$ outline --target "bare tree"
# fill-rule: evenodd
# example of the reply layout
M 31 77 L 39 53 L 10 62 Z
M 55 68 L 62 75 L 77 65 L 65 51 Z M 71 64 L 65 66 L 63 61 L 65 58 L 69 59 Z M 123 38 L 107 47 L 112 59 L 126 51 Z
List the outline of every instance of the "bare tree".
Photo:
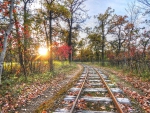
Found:
M 137 0 L 138 2 L 144 5 L 145 6 L 140 6 L 140 8 L 142 8 L 145 12 L 142 14 L 145 15 L 150 14 L 150 1 L 148 0 Z
M 138 0 L 138 2 L 139 2 L 149 7 L 150 7 L 150 1 L 148 0 Z
M 130 3 L 129 3 L 127 8 L 125 9 L 127 13 L 128 18 L 130 23 L 134 24 L 134 27 L 137 27 L 135 26 L 139 24 L 139 17 L 141 13 L 141 9 L 138 8 L 135 1 Z

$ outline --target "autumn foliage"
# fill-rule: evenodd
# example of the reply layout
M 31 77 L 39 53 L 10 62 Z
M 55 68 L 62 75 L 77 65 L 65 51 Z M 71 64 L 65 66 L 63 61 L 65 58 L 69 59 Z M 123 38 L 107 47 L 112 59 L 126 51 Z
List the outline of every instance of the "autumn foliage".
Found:
M 65 43 L 60 45 L 58 42 L 54 42 L 53 45 L 53 51 L 56 57 L 57 57 L 62 60 L 64 60 L 68 58 L 69 53 L 73 52 L 71 51 L 71 47 L 70 47 Z

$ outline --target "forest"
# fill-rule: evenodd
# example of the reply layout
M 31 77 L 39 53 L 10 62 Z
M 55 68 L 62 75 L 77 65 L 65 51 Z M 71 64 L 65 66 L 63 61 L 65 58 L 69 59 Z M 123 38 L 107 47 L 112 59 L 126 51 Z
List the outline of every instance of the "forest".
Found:
M 94 18 L 96 22 L 93 27 L 83 27 L 87 20 L 91 18 L 88 14 L 88 10 L 84 3 L 88 0 L 39 0 L 41 1 L 33 0 L 0 0 L 0 88 L 5 89 L 9 86 L 11 86 L 11 81 L 14 85 L 18 80 L 23 81 L 30 81 L 30 78 L 34 78 L 38 74 L 49 73 L 42 76 L 55 75 L 59 69 L 57 69 L 61 64 L 62 68 L 64 67 L 69 68 L 70 66 L 74 66 L 74 62 L 82 63 L 89 62 L 93 63 L 97 63 L 101 66 L 116 67 L 130 73 L 132 73 L 141 78 L 145 80 L 150 80 L 150 31 L 149 27 L 150 1 L 148 0 L 137 0 L 134 2 L 129 2 L 126 8 L 127 15 L 117 15 L 114 10 L 112 6 L 106 8 L 105 12 L 95 15 Z M 86 33 L 86 37 L 80 37 L 81 32 Z M 8 91 L 0 91 L 0 97 Z M 34 4 L 37 7 L 33 7 Z

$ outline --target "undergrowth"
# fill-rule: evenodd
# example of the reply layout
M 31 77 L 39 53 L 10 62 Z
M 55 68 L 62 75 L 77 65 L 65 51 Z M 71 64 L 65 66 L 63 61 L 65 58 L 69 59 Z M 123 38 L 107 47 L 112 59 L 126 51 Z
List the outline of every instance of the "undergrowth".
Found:
M 150 81 L 150 73 L 147 73 L 149 72 L 145 70 L 143 73 L 138 73 L 134 70 L 135 71 L 131 71 L 125 68 L 123 68 L 116 66 L 112 66 L 107 63 L 105 63 L 107 64 L 103 67 L 110 68 L 113 70 L 124 73 L 124 75 L 135 76 L 140 78 L 145 81 Z M 100 67 L 102 67 L 102 65 L 100 63 L 96 62 L 91 62 L 93 63 L 89 62 L 86 62 L 86 64 L 92 65 Z
M 27 76 L 27 81 L 26 78 L 23 76 L 25 75 L 19 74 L 19 76 L 16 76 L 16 74 L 10 74 L 4 77 L 3 76 L 2 84 L 0 86 L 0 98 L 6 95 L 6 94 L 11 92 L 12 95 L 17 96 L 20 94 L 23 88 L 23 87 L 33 84 L 38 83 L 43 84 L 50 81 L 52 79 L 56 76 L 60 74 L 65 74 L 69 71 L 73 70 L 76 66 L 75 62 L 74 64 L 73 62 L 71 65 L 67 62 L 63 62 L 63 63 L 59 61 L 55 61 L 54 64 L 54 71 L 52 72 L 46 71 L 48 72 L 38 73 L 32 73 L 28 75 Z M 21 87 L 18 88 L 18 86 L 19 86 Z M 16 88 L 17 87 L 17 90 Z

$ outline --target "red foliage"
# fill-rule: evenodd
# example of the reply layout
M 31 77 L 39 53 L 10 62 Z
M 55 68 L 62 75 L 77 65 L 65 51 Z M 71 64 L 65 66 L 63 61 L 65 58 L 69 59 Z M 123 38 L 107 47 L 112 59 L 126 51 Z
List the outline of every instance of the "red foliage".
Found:
M 53 44 L 53 51 L 55 54 L 57 56 L 62 59 L 67 59 L 68 58 L 68 54 L 72 52 L 71 50 L 71 46 L 70 48 L 67 44 L 63 44 L 59 46 L 59 43 L 55 42 Z
M 9 16 L 9 8 L 8 7 L 10 3 L 10 1 L 4 1 L 4 2 L 0 4 L 0 14 L 1 12 L 3 16 Z
M 4 36 L 3 36 L 5 32 L 6 31 L 2 30 L 0 32 L 0 53 L 3 49 L 3 42 Z
M 107 53 L 107 56 L 109 59 L 110 60 L 114 59 L 115 55 L 113 53 L 109 53 L 108 55 Z

